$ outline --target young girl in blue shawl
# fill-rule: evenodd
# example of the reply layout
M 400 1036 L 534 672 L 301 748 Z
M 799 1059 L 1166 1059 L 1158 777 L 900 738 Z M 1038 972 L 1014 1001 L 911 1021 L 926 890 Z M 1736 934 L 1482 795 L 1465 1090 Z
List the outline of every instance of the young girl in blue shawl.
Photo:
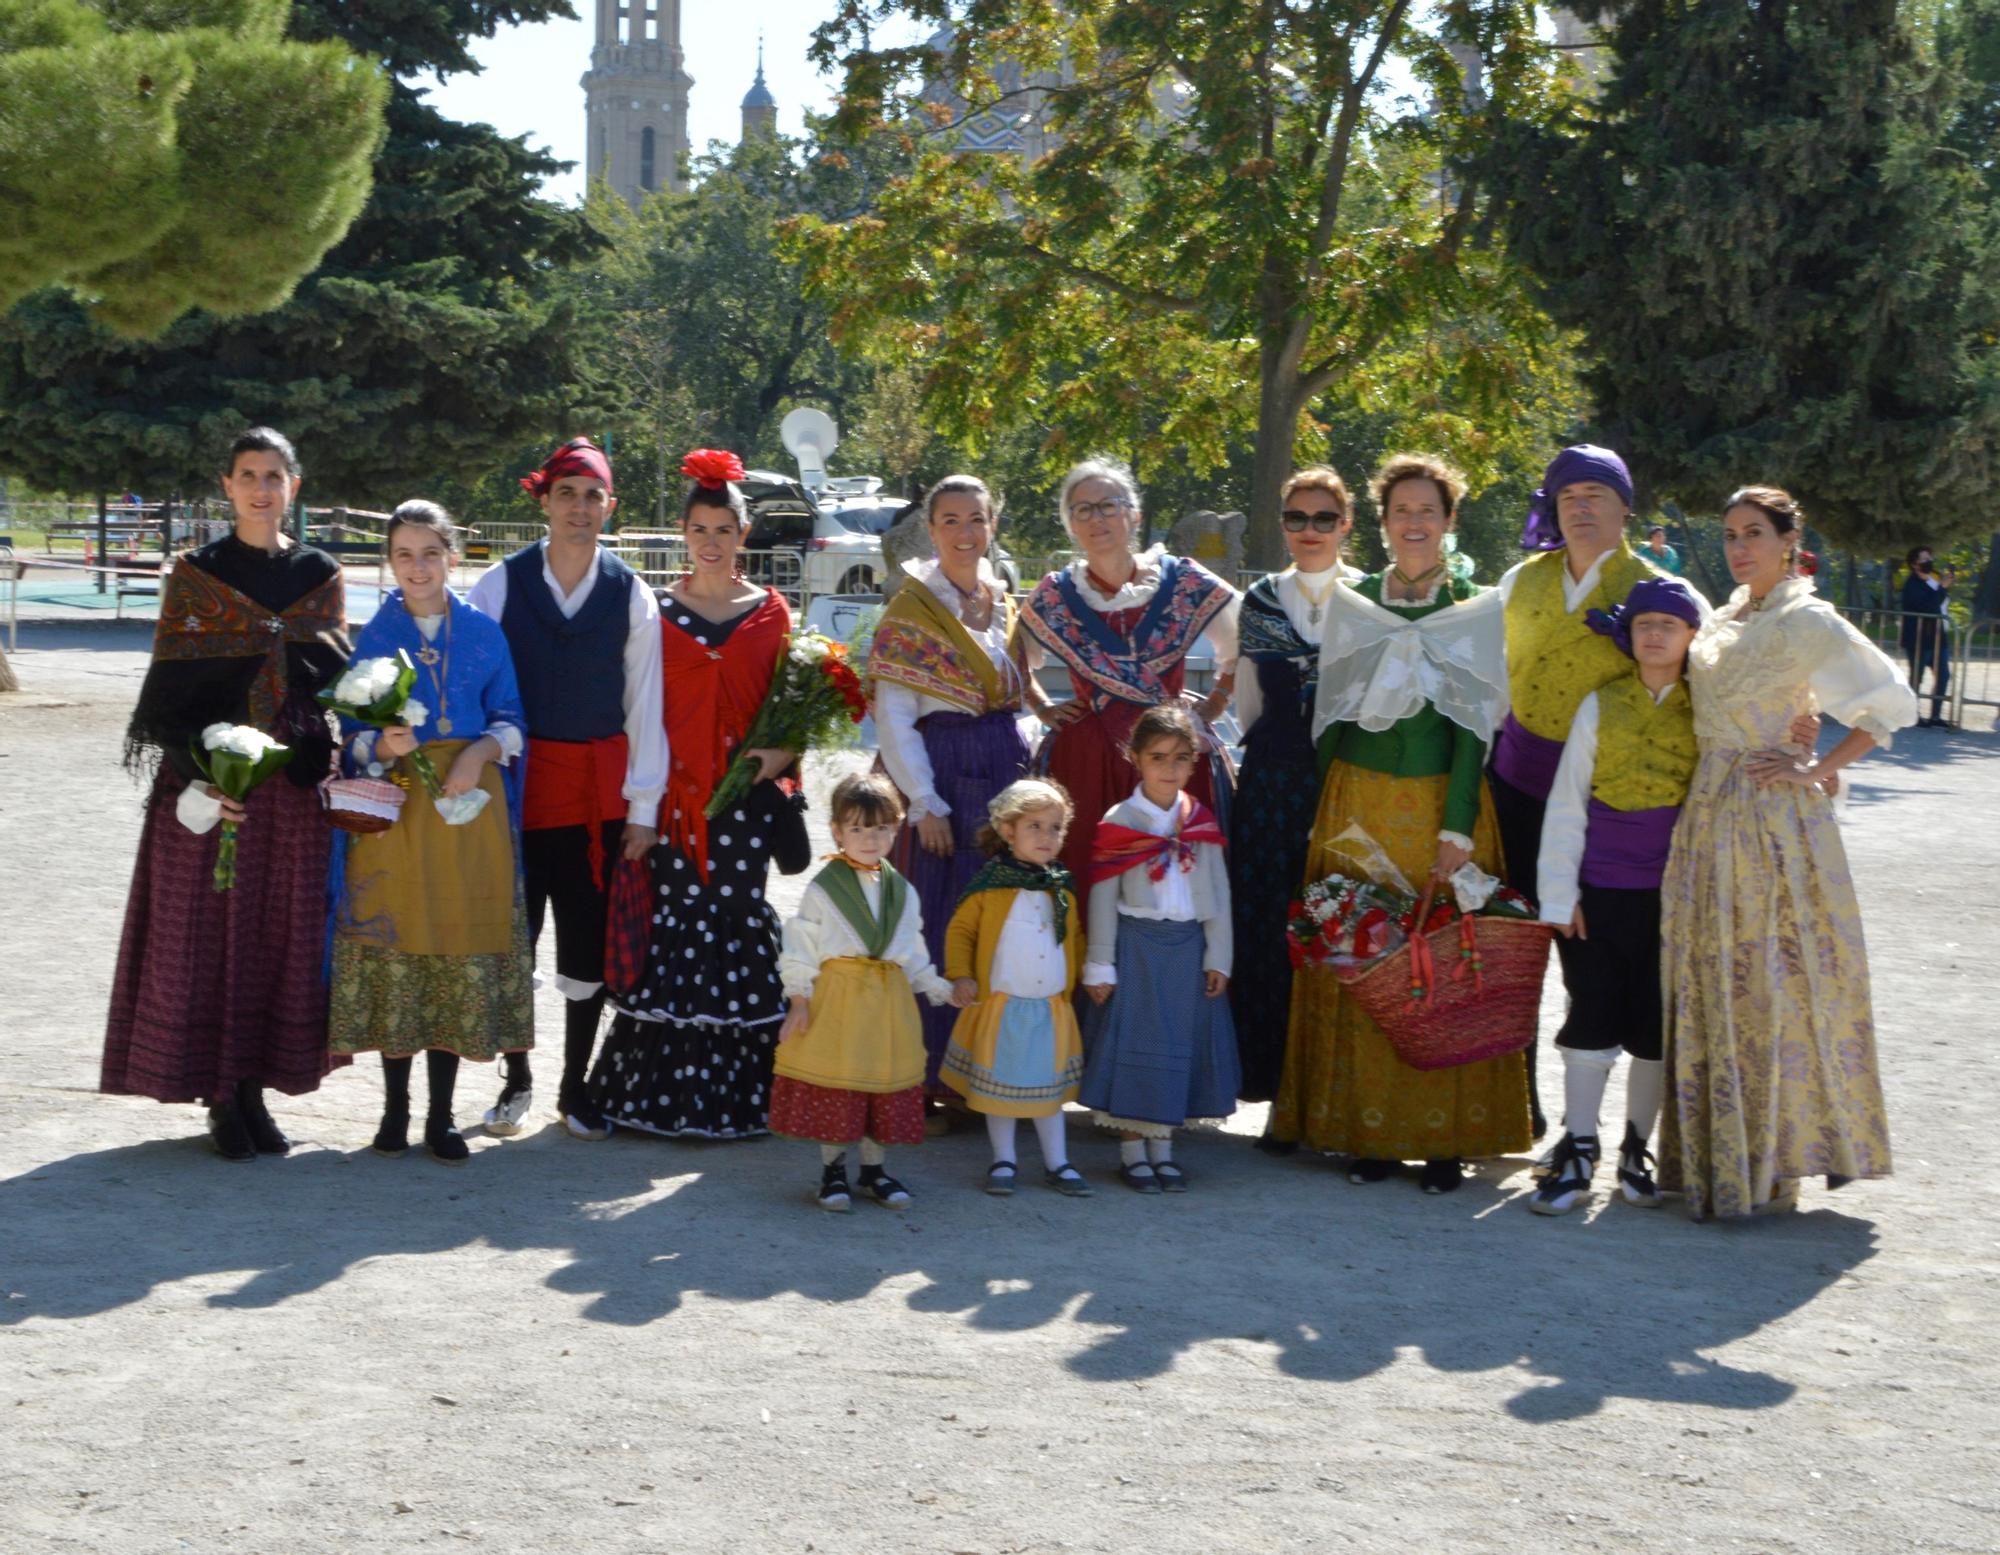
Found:
M 481 1062 L 532 1047 L 532 958 L 518 876 L 524 720 L 508 645 L 499 625 L 470 608 L 447 588 L 456 535 L 448 514 L 433 503 L 414 501 L 397 508 L 385 544 L 396 584 L 354 644 L 354 662 L 406 653 L 418 669 L 407 722 L 378 731 L 343 718 L 343 768 L 350 775 L 385 778 L 406 791 L 393 825 L 377 833 L 343 837 L 335 848 L 330 1036 L 334 1053 L 382 1052 L 386 1109 L 372 1148 L 396 1156 L 408 1150 L 410 1072 L 416 1052 L 427 1053 L 430 1104 L 423 1139 L 433 1159 L 461 1164 L 470 1154 L 452 1119 L 452 1096 L 460 1058 Z M 421 745 L 440 778 L 444 794 L 435 801 L 404 760 Z

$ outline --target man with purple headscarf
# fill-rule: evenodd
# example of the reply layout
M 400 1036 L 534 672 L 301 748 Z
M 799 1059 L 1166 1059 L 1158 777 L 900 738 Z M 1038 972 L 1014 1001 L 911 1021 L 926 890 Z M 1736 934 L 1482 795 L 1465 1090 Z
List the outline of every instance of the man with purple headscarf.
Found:
M 1631 476 L 1619 454 L 1592 444 L 1567 447 L 1551 462 L 1532 503 L 1522 546 L 1537 553 L 1508 571 L 1500 581 L 1511 708 L 1497 736 L 1488 778 L 1510 885 L 1535 902 L 1544 809 L 1569 730 L 1581 701 L 1600 686 L 1629 673 L 1630 661 L 1587 623 L 1588 611 L 1606 611 L 1625 599 L 1637 582 L 1662 576 L 1633 551 L 1624 533 L 1634 497 Z M 1534 1137 L 1546 1132 L 1546 1120 L 1533 1083 L 1533 1053 L 1530 1068 Z
M 1686 653 L 1707 611 L 1699 596 L 1680 579 L 1642 578 L 1611 611 L 1589 610 L 1586 622 L 1627 660 L 1626 672 L 1583 696 L 1567 733 L 1547 801 L 1537 868 L 1542 920 L 1555 925 L 1570 1010 L 1556 1041 L 1564 1063 L 1564 1128 L 1530 1208 L 1542 1215 L 1564 1214 L 1584 1203 L 1601 1150 L 1597 1123 L 1606 1086 L 1621 1047 L 1628 1055 L 1627 1120 L 1618 1159 L 1617 1188 L 1629 1205 L 1654 1208 L 1660 1201 L 1648 1147 L 1664 1092 L 1660 889 L 1675 824 L 1699 757 L 1690 694 L 1683 680 Z

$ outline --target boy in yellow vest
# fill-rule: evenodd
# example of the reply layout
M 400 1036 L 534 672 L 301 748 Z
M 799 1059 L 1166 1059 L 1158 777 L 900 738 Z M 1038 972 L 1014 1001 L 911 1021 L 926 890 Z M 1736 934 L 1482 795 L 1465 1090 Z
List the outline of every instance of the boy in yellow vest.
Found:
M 1660 1202 L 1647 1146 L 1663 1097 L 1660 888 L 1675 823 L 1698 758 L 1692 706 L 1683 675 L 1687 650 L 1705 614 L 1699 597 L 1680 579 L 1647 578 L 1633 585 L 1620 606 L 1589 612 L 1589 625 L 1630 658 L 1627 671 L 1582 697 L 1568 730 L 1547 800 L 1537 865 L 1541 919 L 1556 926 L 1570 1009 L 1556 1042 L 1565 1064 L 1565 1130 L 1530 1206 L 1539 1215 L 1565 1214 L 1585 1200 L 1601 1150 L 1597 1121 L 1606 1085 L 1620 1047 L 1629 1055 L 1626 1126 L 1619 1156 L 1618 1185 L 1627 1203 L 1651 1208 Z

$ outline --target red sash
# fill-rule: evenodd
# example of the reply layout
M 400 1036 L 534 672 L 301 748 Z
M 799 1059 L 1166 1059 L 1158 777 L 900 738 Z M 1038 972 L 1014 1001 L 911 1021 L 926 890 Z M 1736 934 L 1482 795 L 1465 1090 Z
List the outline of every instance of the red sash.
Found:
M 594 882 L 602 888 L 604 853 L 601 830 L 604 822 L 622 819 L 627 807 L 623 792 L 628 763 L 628 739 L 622 732 L 599 740 L 576 742 L 532 738 L 528 739 L 522 828 L 529 831 L 579 825 L 589 827 L 589 849 Z
M 1180 822 L 1175 835 L 1165 837 L 1101 819 L 1094 834 L 1088 882 L 1093 885 L 1145 864 L 1149 878 L 1156 882 L 1163 880 L 1171 863 L 1177 863 L 1183 873 L 1193 871 L 1196 845 L 1225 846 L 1225 838 L 1215 814 L 1190 795 L 1182 793 L 1179 812 Z

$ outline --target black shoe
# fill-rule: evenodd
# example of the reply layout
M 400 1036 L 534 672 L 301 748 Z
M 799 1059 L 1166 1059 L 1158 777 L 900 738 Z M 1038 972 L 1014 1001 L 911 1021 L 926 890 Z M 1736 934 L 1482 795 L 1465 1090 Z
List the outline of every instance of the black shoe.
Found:
M 459 1132 L 448 1118 L 441 1120 L 434 1119 L 427 1122 L 424 1134 L 425 1144 L 432 1158 L 444 1164 L 456 1165 L 465 1163 L 469 1157 L 469 1147 Z
M 238 1110 L 255 1152 L 262 1155 L 284 1156 L 290 1151 L 291 1143 L 276 1123 L 265 1104 L 261 1088 L 246 1086 L 238 1089 Z
M 1369 1184 L 1380 1183 L 1396 1173 L 1400 1165 L 1397 1161 L 1374 1158 L 1355 1158 L 1349 1163 L 1348 1180 L 1355 1184 Z
M 1464 1174 L 1461 1160 L 1455 1157 L 1426 1161 L 1423 1165 L 1420 1177 L 1420 1187 L 1425 1194 L 1440 1195 L 1455 1191 L 1461 1186 Z
M 912 1197 L 903 1185 L 885 1172 L 881 1166 L 864 1165 L 860 1170 L 858 1182 L 860 1192 L 879 1204 L 895 1209 L 905 1209 L 912 1201 Z
M 1290 1156 L 1298 1151 L 1299 1145 L 1298 1141 L 1282 1140 L 1267 1131 L 1256 1140 L 1255 1148 L 1264 1153 L 1277 1157 Z
M 234 1103 L 209 1107 L 207 1115 L 208 1130 L 214 1150 L 224 1160 L 234 1162 L 255 1160 L 257 1152 L 240 1110 Z
M 408 1133 L 409 1117 L 407 1111 L 402 1109 L 386 1110 L 370 1148 L 376 1153 L 384 1156 L 397 1157 L 406 1153 L 409 1147 Z
M 817 1197 L 818 1207 L 829 1212 L 844 1213 L 850 1209 L 851 1195 L 844 1164 L 837 1162 L 824 1168 L 821 1185 Z
M 600 1141 L 608 1137 L 612 1131 L 612 1125 L 606 1118 L 587 1098 L 580 1085 L 573 1092 L 567 1088 L 559 1093 L 558 1106 L 565 1128 L 571 1137 L 587 1141 Z
M 1539 1215 L 1553 1216 L 1565 1214 L 1578 1207 L 1589 1196 L 1591 1179 L 1599 1157 L 1600 1146 L 1596 1136 L 1575 1136 L 1565 1132 L 1552 1153 L 1553 1171 L 1542 1180 L 1529 1204 L 1531 1211 Z
M 1640 1207 L 1658 1207 L 1662 1201 L 1662 1195 L 1652 1174 L 1655 1159 L 1629 1119 L 1621 1149 L 1617 1174 L 1618 1185 L 1626 1203 Z

